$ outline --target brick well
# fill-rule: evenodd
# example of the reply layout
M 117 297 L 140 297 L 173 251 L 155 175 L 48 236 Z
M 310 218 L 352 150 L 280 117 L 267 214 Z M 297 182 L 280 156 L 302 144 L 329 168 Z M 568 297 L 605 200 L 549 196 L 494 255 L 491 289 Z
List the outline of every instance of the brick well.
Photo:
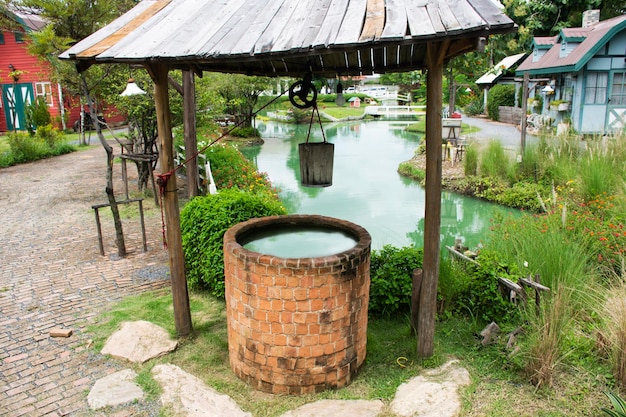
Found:
M 229 355 L 230 364 L 237 376 L 258 390 L 275 394 L 305 394 L 348 385 L 363 363 L 366 355 L 367 325 L 367 309 L 369 297 L 371 236 L 364 228 L 344 220 L 314 215 L 292 215 L 260 218 L 241 223 L 228 230 L 224 238 L 225 284 L 227 312 Z M 356 245 L 351 249 L 329 256 L 310 258 L 283 258 L 246 250 L 240 243 L 243 236 L 262 229 L 289 225 L 297 226 L 334 228 L 355 237 Z

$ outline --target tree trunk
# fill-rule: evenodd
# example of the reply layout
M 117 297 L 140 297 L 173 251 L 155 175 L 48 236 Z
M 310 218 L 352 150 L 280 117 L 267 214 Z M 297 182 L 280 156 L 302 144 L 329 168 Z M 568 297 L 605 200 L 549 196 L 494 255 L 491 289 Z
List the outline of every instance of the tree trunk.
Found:
M 113 164 L 114 160 L 113 149 L 106 141 L 102 132 L 100 124 L 97 115 L 96 109 L 89 93 L 89 90 L 84 73 L 81 73 L 81 78 L 83 89 L 88 105 L 91 117 L 94 123 L 97 135 L 107 155 L 107 173 L 106 186 L 105 190 L 112 213 L 116 234 L 116 245 L 118 249 L 118 255 L 125 258 L 127 254 L 125 244 L 122 225 L 119 213 L 117 202 L 115 198 L 113 184 Z

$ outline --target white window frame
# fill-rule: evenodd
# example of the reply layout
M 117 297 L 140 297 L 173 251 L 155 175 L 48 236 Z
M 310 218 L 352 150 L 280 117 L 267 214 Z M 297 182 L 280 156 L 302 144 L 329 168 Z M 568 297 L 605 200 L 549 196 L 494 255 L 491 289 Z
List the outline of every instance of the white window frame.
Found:
M 35 82 L 35 98 L 44 97 L 49 107 L 54 107 L 54 104 L 52 92 L 52 87 L 50 82 Z

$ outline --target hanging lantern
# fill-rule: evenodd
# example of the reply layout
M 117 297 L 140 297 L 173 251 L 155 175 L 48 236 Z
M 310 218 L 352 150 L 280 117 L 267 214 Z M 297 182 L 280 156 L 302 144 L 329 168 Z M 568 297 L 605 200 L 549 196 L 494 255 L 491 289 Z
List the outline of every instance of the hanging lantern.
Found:
M 129 78 L 127 85 L 125 89 L 120 95 L 121 96 L 126 96 L 141 95 L 146 94 L 146 91 L 142 90 L 134 81 L 134 80 L 135 79 Z

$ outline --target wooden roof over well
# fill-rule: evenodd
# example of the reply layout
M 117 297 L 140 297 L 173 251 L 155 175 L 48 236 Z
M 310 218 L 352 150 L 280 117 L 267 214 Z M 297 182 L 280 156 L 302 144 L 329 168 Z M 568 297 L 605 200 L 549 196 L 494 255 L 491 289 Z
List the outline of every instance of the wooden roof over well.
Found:
M 451 40 L 445 59 L 473 50 L 487 35 L 515 31 L 515 24 L 490 0 L 142 0 L 137 6 L 107 26 L 76 44 L 60 57 L 81 61 L 86 66 L 97 63 L 134 63 L 167 62 L 170 68 L 239 73 L 251 75 L 290 76 L 311 72 L 318 75 L 335 76 L 404 71 L 425 68 L 426 43 L 434 41 Z

